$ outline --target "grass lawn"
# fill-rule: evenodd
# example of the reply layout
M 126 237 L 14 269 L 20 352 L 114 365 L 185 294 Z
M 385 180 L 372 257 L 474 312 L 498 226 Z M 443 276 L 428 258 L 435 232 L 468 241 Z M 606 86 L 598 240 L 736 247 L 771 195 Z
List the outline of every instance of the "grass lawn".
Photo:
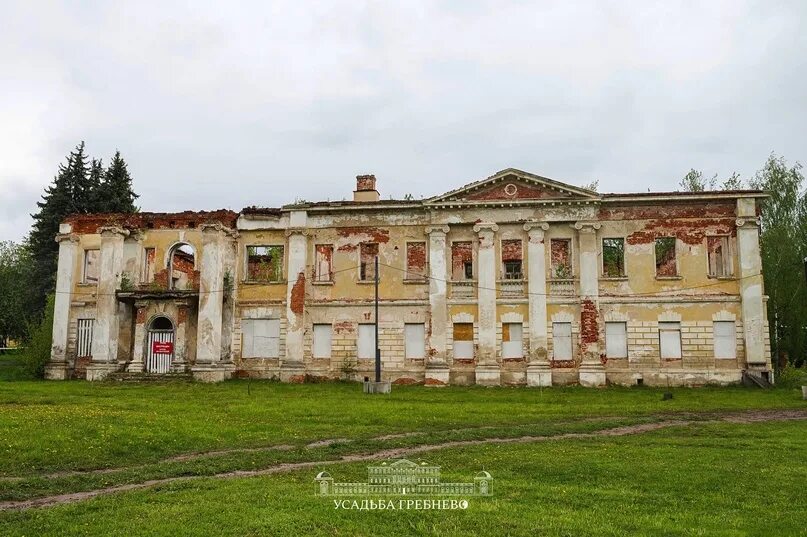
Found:
M 754 390 L 742 388 L 673 389 L 674 399 L 662 402 L 662 390 L 645 388 L 586 389 L 574 387 L 548 389 L 396 386 L 390 396 L 364 396 L 358 384 L 289 385 L 270 382 L 232 381 L 214 385 L 178 382 L 148 385 L 0 380 L 0 502 L 20 501 L 190 475 L 193 479 L 46 508 L 0 511 L 0 535 L 83 535 L 128 534 L 158 535 L 363 534 L 529 534 L 532 527 L 556 535 L 604 534 L 799 534 L 805 515 L 802 489 L 807 470 L 807 421 L 780 421 L 749 424 L 718 422 L 707 412 L 807 409 L 797 389 Z M 366 462 L 344 462 L 257 477 L 217 479 L 204 476 L 269 468 L 279 464 L 337 461 L 344 457 L 369 457 L 381 450 L 428 449 L 413 455 L 444 466 L 443 479 L 467 480 L 483 467 L 494 475 L 494 496 L 472 499 L 467 511 L 336 511 L 330 501 L 314 496 L 314 475 L 325 468 L 338 480 L 366 480 Z M 655 423 L 682 418 L 690 424 L 629 436 L 590 436 L 506 444 L 500 439 L 597 432 L 620 426 Z M 449 448 L 431 448 L 444 442 L 490 442 L 480 445 L 457 444 Z

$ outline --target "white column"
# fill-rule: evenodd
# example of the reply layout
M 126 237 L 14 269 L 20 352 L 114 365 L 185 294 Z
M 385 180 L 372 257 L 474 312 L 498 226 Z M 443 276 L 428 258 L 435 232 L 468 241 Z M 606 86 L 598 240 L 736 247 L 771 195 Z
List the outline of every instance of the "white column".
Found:
M 305 373 L 304 358 L 304 337 L 305 327 L 304 316 L 306 285 L 307 239 L 305 230 L 301 228 L 296 228 L 285 231 L 288 238 L 288 261 L 286 307 L 286 320 L 285 357 L 281 366 L 281 382 L 303 382 Z
M 446 336 L 448 324 L 447 295 L 447 283 L 448 277 L 447 264 L 446 237 L 449 230 L 449 226 L 432 226 L 425 229 L 429 239 L 429 302 L 430 310 L 428 332 L 428 340 L 429 350 L 426 364 L 425 381 L 425 386 L 443 386 L 449 384 L 449 370 L 446 359 L 447 349 L 447 340 Z
M 582 355 L 582 362 L 579 369 L 579 381 L 582 386 L 603 386 L 606 382 L 605 368 L 600 359 L 599 342 L 599 306 L 598 302 L 599 274 L 597 239 L 596 231 L 602 226 L 598 222 L 577 222 L 574 226 L 578 231 L 579 242 L 580 290 L 580 347 Z
M 483 385 L 500 385 L 500 369 L 496 359 L 496 281 L 497 267 L 495 251 L 495 233 L 498 229 L 498 225 L 494 223 L 477 223 L 473 229 L 479 235 L 478 264 L 478 347 L 479 354 L 476 370 L 476 383 Z
M 127 366 L 127 371 L 132 372 L 144 372 L 144 353 L 146 342 L 146 330 L 145 326 L 148 302 L 144 301 L 135 301 L 133 306 L 135 318 L 135 324 L 132 337 L 133 341 L 132 358 L 130 362 Z
M 770 357 L 765 352 L 764 323 L 765 317 L 763 297 L 763 287 L 762 266 L 760 253 L 758 223 L 755 207 L 755 199 L 738 199 L 737 212 L 737 243 L 738 247 L 740 288 L 742 307 L 742 314 L 746 360 L 749 367 L 755 369 L 767 370 L 770 366 Z
M 530 351 L 527 369 L 527 386 L 551 386 L 551 368 L 548 360 L 547 341 L 547 301 L 545 232 L 550 228 L 546 222 L 527 222 L 523 227 L 528 234 L 527 258 L 528 282 L 529 336 L 529 343 Z
M 117 359 L 119 330 L 118 303 L 116 293 L 120 286 L 123 263 L 123 250 L 125 237 L 129 235 L 128 231 L 117 226 L 105 226 L 98 229 L 101 236 L 99 273 L 96 304 L 96 315 L 93 330 L 92 361 L 87 367 L 87 380 L 100 380 L 104 378 L 110 373 L 118 369 Z
M 209 382 L 219 381 L 225 378 L 225 371 L 219 367 L 221 357 L 222 309 L 223 300 L 224 272 L 223 247 L 225 228 L 219 223 L 208 223 L 200 226 L 202 233 L 202 247 L 200 255 L 200 275 L 196 362 L 192 370 L 194 377 L 199 380 Z
M 57 276 L 55 296 L 51 356 L 50 360 L 45 369 L 45 378 L 53 380 L 65 380 L 68 374 L 67 351 L 70 309 L 72 288 L 74 283 L 75 269 L 77 262 L 79 237 L 71 232 L 71 226 L 63 223 L 60 227 L 60 232 L 55 239 L 59 244 Z

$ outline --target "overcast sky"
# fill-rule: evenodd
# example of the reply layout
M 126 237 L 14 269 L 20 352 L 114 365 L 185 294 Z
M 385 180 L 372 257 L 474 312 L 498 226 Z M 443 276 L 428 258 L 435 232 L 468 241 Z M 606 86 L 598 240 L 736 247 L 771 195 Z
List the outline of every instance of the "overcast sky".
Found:
M 375 173 L 382 197 L 431 196 L 512 166 L 579 186 L 598 179 L 600 192 L 671 190 L 691 167 L 726 176 L 735 170 L 748 179 L 774 150 L 792 162 L 807 160 L 804 132 L 807 116 L 807 3 L 803 2 L 570 2 L 487 1 L 321 2 L 261 1 L 248 3 L 196 2 L 168 7 L 162 2 L 81 3 L 2 2 L 0 49 L 0 241 L 26 235 L 37 200 L 68 152 L 83 139 L 90 154 L 108 160 L 118 147 L 129 164 L 143 211 L 276 206 L 296 200 L 350 199 L 357 174 Z

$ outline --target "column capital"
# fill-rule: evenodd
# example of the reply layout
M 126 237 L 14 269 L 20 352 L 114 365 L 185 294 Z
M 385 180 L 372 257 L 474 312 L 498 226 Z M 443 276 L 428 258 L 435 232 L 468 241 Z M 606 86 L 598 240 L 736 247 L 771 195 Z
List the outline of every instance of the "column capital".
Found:
M 573 224 L 572 223 L 572 227 L 582 233 L 594 233 L 603 226 L 600 222 L 580 221 Z
M 124 238 L 130 235 L 130 231 L 126 229 L 116 225 L 107 225 L 99 228 L 98 232 L 102 237 L 106 237 L 113 238 L 119 236 Z
M 524 223 L 523 227 L 524 231 L 528 232 L 529 236 L 531 237 L 543 238 L 544 234 L 549 228 L 549 224 L 547 222 L 532 221 Z
M 759 217 L 740 217 L 736 219 L 736 226 L 739 228 L 745 227 L 750 228 L 755 227 L 759 227 L 760 223 Z
M 427 226 L 425 229 L 425 234 L 430 235 L 437 235 L 442 234 L 444 235 L 448 233 L 450 229 L 448 225 L 437 225 L 435 226 Z
M 72 233 L 60 233 L 56 235 L 55 240 L 57 243 L 61 243 L 67 241 L 71 242 L 78 243 L 80 239 L 78 234 Z
M 473 226 L 473 231 L 478 234 L 489 233 L 493 233 L 498 231 L 499 227 L 496 223 L 486 222 L 479 222 Z
M 309 230 L 305 228 L 290 228 L 284 231 L 284 236 L 289 237 L 296 235 L 300 235 L 306 237 L 308 237 L 310 234 Z

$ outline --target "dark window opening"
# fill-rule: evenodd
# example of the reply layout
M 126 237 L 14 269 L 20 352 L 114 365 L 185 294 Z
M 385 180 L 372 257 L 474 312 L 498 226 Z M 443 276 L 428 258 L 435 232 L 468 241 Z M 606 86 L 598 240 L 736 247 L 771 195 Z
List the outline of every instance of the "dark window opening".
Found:
M 266 282 L 277 282 L 282 280 L 283 246 L 247 246 L 247 280 L 251 281 Z
M 624 252 L 624 239 L 620 238 L 607 238 L 602 240 L 603 264 L 603 275 L 607 277 L 625 277 Z

